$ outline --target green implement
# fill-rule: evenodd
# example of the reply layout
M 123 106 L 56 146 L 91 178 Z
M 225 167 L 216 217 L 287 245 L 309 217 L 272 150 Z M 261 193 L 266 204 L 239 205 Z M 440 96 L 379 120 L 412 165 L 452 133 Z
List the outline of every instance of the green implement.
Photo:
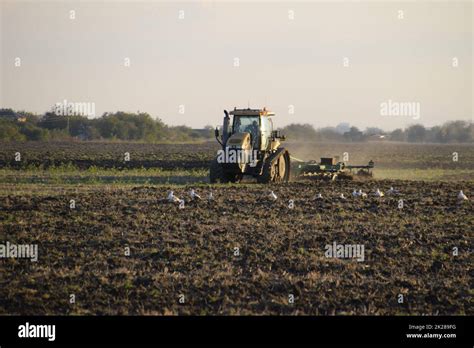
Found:
M 314 161 L 314 160 L 306 162 L 291 156 L 292 163 L 291 170 L 293 178 L 300 179 L 332 180 L 353 180 L 354 176 L 365 177 L 372 177 L 372 170 L 374 167 L 374 163 L 371 159 L 367 165 L 349 165 L 344 162 L 338 160 L 338 158 L 321 158 L 321 162 Z

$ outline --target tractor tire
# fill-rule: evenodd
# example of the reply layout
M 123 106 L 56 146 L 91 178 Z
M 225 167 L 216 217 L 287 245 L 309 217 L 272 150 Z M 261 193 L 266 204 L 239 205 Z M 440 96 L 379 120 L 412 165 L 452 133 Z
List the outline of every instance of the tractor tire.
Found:
M 266 184 L 272 182 L 288 182 L 290 177 L 290 157 L 288 151 L 284 151 L 276 158 L 271 158 L 266 161 L 263 166 L 263 170 L 262 175 L 257 177 L 257 182 Z
M 275 174 L 275 169 L 276 171 L 275 165 L 270 159 L 266 159 L 268 160 L 263 164 L 263 169 L 262 174 L 257 177 L 257 183 L 267 184 L 273 181 Z
M 210 183 L 227 182 L 224 178 L 224 174 L 222 166 L 217 161 L 217 159 L 211 160 L 209 176 L 210 182 Z
M 288 151 L 285 151 L 282 156 L 278 159 L 279 173 L 279 181 L 287 183 L 290 179 L 290 156 Z
M 236 183 L 241 181 L 242 177 L 241 175 L 230 172 L 226 172 L 220 163 L 217 162 L 217 159 L 215 159 L 211 162 L 209 175 L 210 183 Z

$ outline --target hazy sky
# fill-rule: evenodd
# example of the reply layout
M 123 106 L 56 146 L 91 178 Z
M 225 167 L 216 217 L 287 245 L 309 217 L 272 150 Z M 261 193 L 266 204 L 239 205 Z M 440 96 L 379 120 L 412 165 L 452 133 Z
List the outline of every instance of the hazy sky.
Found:
M 61 101 L 94 103 L 97 116 L 107 111 L 145 111 L 169 124 L 196 127 L 221 124 L 224 108 L 266 106 L 278 113 L 274 121 L 279 127 L 293 122 L 310 123 L 317 127 L 334 126 L 344 121 L 360 127 L 373 126 L 389 129 L 420 123 L 430 126 L 457 119 L 473 120 L 473 5 L 472 1 L 409 2 L 367 1 L 353 2 L 244 2 L 206 1 L 183 2 L 151 1 L 142 2 L 122 1 L 0 1 L 1 19 L 1 75 L 0 106 L 42 113 Z M 381 103 L 389 101 L 419 103 L 420 116 L 381 115 Z M 21 58 L 21 66 L 15 66 L 16 58 Z M 130 67 L 125 66 L 125 58 L 130 58 Z M 75 19 L 71 19 L 71 10 L 75 11 Z

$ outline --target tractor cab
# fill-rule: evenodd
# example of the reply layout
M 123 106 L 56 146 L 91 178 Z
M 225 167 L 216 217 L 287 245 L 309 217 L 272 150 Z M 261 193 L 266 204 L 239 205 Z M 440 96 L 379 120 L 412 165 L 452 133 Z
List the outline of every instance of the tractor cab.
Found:
M 219 128 L 215 130 L 216 139 L 222 147 L 211 166 L 210 177 L 210 182 L 217 182 L 240 181 L 243 175 L 249 175 L 255 177 L 260 182 L 282 181 L 286 183 L 289 179 L 289 165 L 290 159 L 288 151 L 280 146 L 280 142 L 285 139 L 278 131 L 273 131 L 273 124 L 271 118 L 275 114 L 265 108 L 261 109 L 235 109 L 230 112 L 224 111 L 225 115 L 222 130 L 222 135 L 219 134 Z M 234 161 L 234 158 L 241 159 L 241 153 L 243 160 Z
M 268 147 L 273 128 L 272 122 L 269 116 L 274 116 L 274 113 L 268 111 L 264 108 L 263 110 L 255 109 L 235 109 L 229 113 L 233 118 L 232 126 L 230 131 L 231 135 L 237 134 L 248 133 L 250 136 L 250 140 L 253 150 L 266 150 Z

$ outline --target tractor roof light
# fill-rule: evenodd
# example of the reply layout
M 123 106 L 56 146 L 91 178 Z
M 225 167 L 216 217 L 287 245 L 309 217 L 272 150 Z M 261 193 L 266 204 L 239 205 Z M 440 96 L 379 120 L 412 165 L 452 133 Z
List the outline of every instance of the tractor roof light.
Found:
M 251 108 L 245 109 L 238 109 L 234 108 L 234 110 L 230 112 L 231 115 L 238 116 L 275 116 L 275 112 L 267 111 L 265 107 L 263 110 L 257 109 L 249 109 Z

